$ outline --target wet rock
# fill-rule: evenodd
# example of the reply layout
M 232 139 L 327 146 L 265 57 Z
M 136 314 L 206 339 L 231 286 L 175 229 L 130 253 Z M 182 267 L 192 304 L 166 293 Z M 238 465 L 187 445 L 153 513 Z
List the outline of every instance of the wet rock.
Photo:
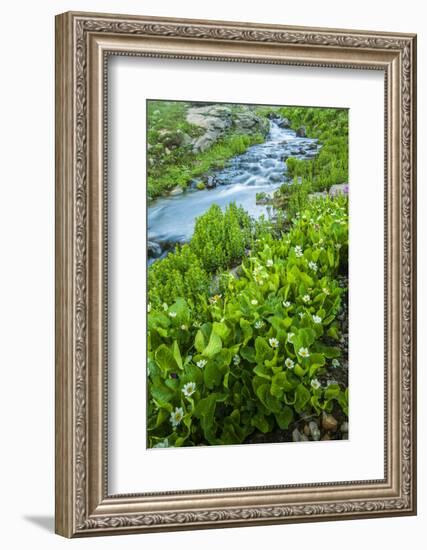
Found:
M 148 257 L 154 258 L 158 258 L 162 253 L 162 249 L 159 243 L 152 241 L 148 241 L 147 243 L 147 247 Z
M 169 193 L 170 196 L 174 196 L 179 195 L 183 193 L 183 188 L 179 186 L 177 186 L 173 188 Z
M 348 195 L 349 190 L 349 186 L 348 183 L 341 183 L 343 184 L 338 184 L 332 185 L 330 189 L 329 190 L 329 194 L 332 198 L 333 197 L 344 194 L 344 195 Z
M 314 421 L 310 421 L 309 424 L 310 433 L 313 440 L 318 441 L 320 438 L 320 431 L 318 426 L 316 422 Z
M 292 433 L 292 441 L 296 442 L 300 442 L 302 439 L 302 435 L 298 429 L 299 428 L 295 428 Z
M 345 421 L 341 424 L 340 430 L 341 429 L 342 432 L 348 433 L 349 429 L 348 423 L 349 422 Z
M 303 127 L 299 127 L 296 131 L 296 136 L 299 137 L 306 137 L 306 131 L 305 127 L 301 126 Z
M 210 175 L 210 176 L 207 177 L 206 184 L 205 184 L 207 189 L 212 189 L 216 187 L 218 182 L 215 176 Z
M 310 436 L 310 429 L 308 425 L 309 424 L 305 424 L 303 429 L 304 433 L 307 437 Z
M 323 441 L 331 440 L 331 438 L 328 433 L 327 433 L 323 435 L 321 439 Z
M 282 120 L 281 118 L 277 124 L 280 128 L 290 128 L 290 122 L 288 118 L 283 118 Z
M 265 205 L 272 204 L 272 198 L 269 194 L 265 193 L 258 193 L 256 196 L 256 204 L 259 205 Z
M 336 421 L 335 417 L 330 414 L 323 414 L 322 421 L 322 426 L 325 430 L 334 432 L 337 430 L 338 424 L 337 419 Z

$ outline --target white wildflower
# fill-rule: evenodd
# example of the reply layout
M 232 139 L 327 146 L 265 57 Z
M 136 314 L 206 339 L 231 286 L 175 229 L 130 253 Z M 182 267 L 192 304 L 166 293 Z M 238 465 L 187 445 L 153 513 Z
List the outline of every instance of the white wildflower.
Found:
M 264 326 L 264 322 L 262 320 L 258 320 L 255 324 L 256 325 L 254 325 L 256 329 L 260 329 Z
M 182 329 L 180 330 L 186 331 L 188 329 L 187 325 L 183 324 L 182 324 L 180 328 Z
M 292 343 L 293 341 L 293 339 L 295 335 L 293 332 L 289 332 L 291 333 L 288 333 L 287 338 L 287 342 Z
M 285 366 L 289 369 L 293 369 L 295 365 L 293 361 L 289 358 L 288 357 L 285 361 Z
M 330 293 L 328 288 L 324 287 L 322 290 L 324 294 L 329 295 Z
M 320 324 L 322 321 L 321 317 L 316 315 L 313 315 L 312 318 L 313 318 L 313 322 L 316 324 Z
M 203 359 L 199 360 L 196 364 L 198 368 L 199 367 L 201 369 L 205 367 L 207 363 L 207 361 Z
M 238 355 L 234 355 L 233 360 L 234 365 L 238 365 L 240 362 L 240 357 Z
M 310 296 L 309 294 L 305 294 L 302 298 L 302 300 L 306 303 L 310 302 Z
M 268 259 L 266 263 L 267 267 L 272 267 L 274 264 L 272 259 Z
M 151 311 L 151 303 L 148 303 L 147 308 L 147 312 L 150 313 Z
M 270 346 L 273 348 L 277 348 L 279 345 L 279 341 L 275 338 L 270 338 L 269 341 Z
M 163 303 L 162 306 L 165 311 L 167 310 L 169 306 L 168 305 L 167 303 Z
M 174 411 L 171 413 L 170 417 L 170 421 L 173 427 L 174 428 L 175 428 L 179 425 L 183 418 L 184 414 L 183 408 L 181 407 L 176 407 Z
M 196 384 L 193 382 L 188 382 L 183 386 L 182 391 L 185 397 L 189 397 L 196 392 Z
M 308 358 L 310 355 L 310 354 L 307 348 L 303 347 L 301 347 L 298 352 L 299 355 L 304 358 Z
M 298 245 L 294 247 L 295 254 L 298 258 L 303 256 L 303 254 L 302 247 Z
M 252 306 L 253 304 L 254 306 L 258 304 L 258 301 L 256 299 L 252 299 L 251 302 Z
M 335 357 L 332 361 L 332 367 L 337 368 L 341 365 L 340 364 L 339 362 Z
M 172 311 L 170 313 L 169 311 L 169 315 L 171 318 L 175 318 L 177 315 L 177 313 Z
M 317 272 L 318 268 L 317 264 L 315 262 L 311 261 L 310 261 L 308 265 L 309 265 L 310 269 L 311 269 L 315 272 Z
M 311 386 L 315 389 L 319 389 L 321 385 L 319 381 L 318 382 L 317 378 L 315 378 L 311 380 Z
M 283 307 L 288 308 L 290 307 L 291 303 L 288 301 L 283 301 L 282 303 Z

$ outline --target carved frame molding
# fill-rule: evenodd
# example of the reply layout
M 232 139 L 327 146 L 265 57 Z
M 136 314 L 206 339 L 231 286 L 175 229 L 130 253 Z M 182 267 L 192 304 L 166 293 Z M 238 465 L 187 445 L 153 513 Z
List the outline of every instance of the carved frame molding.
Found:
M 56 17 L 56 410 L 56 532 L 67 537 L 107 534 L 400 515 L 416 514 L 416 430 L 415 417 L 416 305 L 415 130 L 416 108 L 416 39 L 415 35 L 260 25 L 244 23 L 200 21 L 68 12 Z M 106 439 L 107 434 L 105 310 L 106 292 L 104 281 L 105 262 L 106 98 L 106 61 L 108 55 L 133 55 L 237 62 L 297 64 L 303 66 L 366 68 L 385 72 L 386 172 L 386 262 L 387 288 L 386 305 L 386 439 L 384 480 L 292 486 L 231 489 L 137 495 L 108 495 Z

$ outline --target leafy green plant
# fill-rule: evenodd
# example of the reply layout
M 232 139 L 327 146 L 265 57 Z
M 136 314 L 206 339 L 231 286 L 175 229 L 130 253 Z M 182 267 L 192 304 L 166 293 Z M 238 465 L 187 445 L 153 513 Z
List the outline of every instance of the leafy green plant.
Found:
M 162 308 L 164 304 L 170 304 L 174 302 L 177 296 L 183 297 L 193 309 L 197 309 L 200 300 L 207 296 L 209 290 L 211 279 L 198 256 L 192 251 L 189 245 L 177 246 L 173 253 L 169 253 L 166 257 L 155 262 L 148 268 L 148 294 L 150 307 L 157 308 Z
M 188 299 L 181 297 L 168 305 L 152 307 L 148 315 L 148 385 L 149 389 L 148 418 L 149 446 L 211 445 L 241 443 L 256 430 L 267 433 L 275 429 L 287 429 L 293 421 L 303 415 L 330 411 L 336 406 L 348 415 L 348 391 L 338 383 L 327 385 L 323 382 L 325 369 L 341 355 L 339 347 L 333 344 L 341 339 L 340 324 L 337 319 L 345 290 L 337 282 L 338 273 L 347 265 L 348 243 L 348 203 L 345 197 L 310 201 L 294 220 L 291 230 L 277 239 L 267 232 L 260 232 L 249 257 L 243 260 L 239 279 L 229 274 L 223 293 L 200 302 L 201 312 L 196 315 Z
M 190 245 L 191 249 L 199 258 L 205 269 L 210 273 L 233 265 L 242 258 L 251 239 L 253 227 L 252 220 L 245 210 L 231 202 L 223 212 L 217 204 L 212 205 L 208 211 L 197 219 L 193 236 Z

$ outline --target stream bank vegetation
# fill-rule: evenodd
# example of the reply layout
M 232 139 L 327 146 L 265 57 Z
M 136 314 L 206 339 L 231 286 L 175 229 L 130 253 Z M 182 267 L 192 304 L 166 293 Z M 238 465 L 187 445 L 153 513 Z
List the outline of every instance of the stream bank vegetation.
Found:
M 232 202 L 223 210 L 215 203 L 197 220 L 191 241 L 179 245 L 165 257 L 157 260 L 148 268 L 147 442 L 149 447 L 168 447 L 341 439 L 348 436 L 348 111 L 339 109 L 276 107 L 254 107 L 249 115 L 265 121 L 277 117 L 304 136 L 317 138 L 322 147 L 317 155 L 310 159 L 287 158 L 282 184 L 269 198 L 273 215 L 255 220 L 242 208 Z M 153 102 L 149 105 L 148 134 L 155 143 L 157 158 L 173 155 L 173 160 L 148 171 L 150 197 L 161 193 L 166 181 L 182 185 L 243 151 L 232 146 L 241 135 L 232 133 L 236 128 L 231 111 L 227 128 L 210 147 L 199 153 L 190 150 L 190 141 L 165 153 L 165 145 L 158 138 L 163 130 L 183 131 L 193 144 L 204 135 L 198 130 L 187 126 L 186 115 L 191 105 L 183 102 Z M 245 134 L 244 150 L 250 145 L 264 123 L 257 123 L 254 134 Z

